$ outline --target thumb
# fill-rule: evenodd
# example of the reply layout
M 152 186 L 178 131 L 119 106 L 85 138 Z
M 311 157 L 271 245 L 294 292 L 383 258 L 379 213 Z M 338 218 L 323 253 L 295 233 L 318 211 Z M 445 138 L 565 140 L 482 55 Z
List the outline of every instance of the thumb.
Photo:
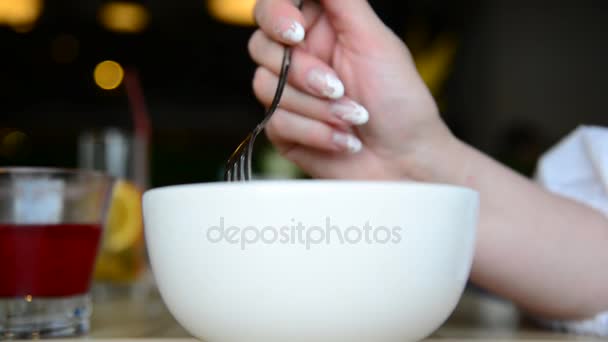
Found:
M 334 28 L 338 33 L 349 34 L 353 34 L 359 37 L 365 37 L 374 36 L 380 31 L 385 30 L 385 25 L 375 12 L 367 0 L 322 0 L 320 1 Z

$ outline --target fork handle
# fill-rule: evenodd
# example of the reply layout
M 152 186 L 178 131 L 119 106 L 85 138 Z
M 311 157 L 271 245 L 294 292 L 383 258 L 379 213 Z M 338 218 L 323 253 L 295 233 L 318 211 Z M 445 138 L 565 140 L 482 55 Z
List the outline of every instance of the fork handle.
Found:
M 287 82 L 289 69 L 291 65 L 292 48 L 286 45 L 283 59 L 278 84 L 275 95 L 271 104 L 266 113 L 264 118 L 260 124 L 255 128 L 258 134 L 262 131 L 271 117 L 278 107 L 280 103 L 285 86 Z M 303 0 L 294 0 L 294 4 L 301 10 L 303 5 Z

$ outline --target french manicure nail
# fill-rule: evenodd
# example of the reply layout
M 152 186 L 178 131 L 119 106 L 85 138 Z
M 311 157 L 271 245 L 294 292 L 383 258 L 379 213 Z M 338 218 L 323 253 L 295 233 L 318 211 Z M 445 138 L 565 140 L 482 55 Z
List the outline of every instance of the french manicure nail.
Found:
M 311 87 L 317 90 L 324 96 L 333 99 L 338 99 L 344 97 L 345 89 L 343 83 L 336 76 L 331 73 L 326 72 L 314 69 L 309 74 L 308 80 Z
M 350 154 L 355 154 L 361 151 L 363 147 L 362 142 L 358 138 L 353 135 L 345 133 L 337 132 L 333 136 L 333 140 L 335 144 L 339 147 L 347 150 Z
M 369 113 L 364 107 L 353 101 L 349 100 L 335 102 L 331 107 L 331 112 L 336 116 L 341 119 L 354 125 L 361 125 L 366 124 L 369 120 Z
M 295 43 L 299 43 L 303 41 L 305 37 L 305 29 L 301 24 L 296 21 L 286 18 L 282 18 L 278 20 L 278 24 L 276 28 L 276 32 L 280 34 L 282 38 L 290 42 Z

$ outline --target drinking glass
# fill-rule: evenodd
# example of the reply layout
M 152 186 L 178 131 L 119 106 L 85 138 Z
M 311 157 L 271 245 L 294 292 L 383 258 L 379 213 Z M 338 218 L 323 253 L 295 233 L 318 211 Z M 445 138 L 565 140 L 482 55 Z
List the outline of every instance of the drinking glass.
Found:
M 90 288 L 108 205 L 114 182 L 112 178 L 104 174 L 92 171 L 42 168 L 0 168 L 0 340 L 7 338 L 34 338 L 75 336 L 85 334 L 89 331 L 91 309 Z
M 136 134 L 117 128 L 104 128 L 104 129 L 85 131 L 79 136 L 78 149 L 78 164 L 80 169 L 88 169 L 103 172 L 115 178 L 116 182 L 112 199 L 108 214 L 108 222 L 100 250 L 94 275 L 95 285 L 93 292 L 93 299 L 104 299 L 117 293 L 130 292 L 138 292 L 140 283 L 139 283 L 146 270 L 146 257 L 143 222 L 141 207 L 142 195 L 147 186 L 148 178 L 147 146 L 145 141 L 139 138 Z

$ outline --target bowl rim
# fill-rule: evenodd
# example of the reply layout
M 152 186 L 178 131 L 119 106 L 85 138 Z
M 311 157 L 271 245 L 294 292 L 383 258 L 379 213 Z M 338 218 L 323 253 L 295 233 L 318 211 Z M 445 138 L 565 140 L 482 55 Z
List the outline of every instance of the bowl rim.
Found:
M 403 180 L 399 181 L 356 180 L 307 179 L 297 179 L 291 180 L 288 179 L 284 180 L 256 180 L 245 182 L 227 182 L 223 181 L 194 183 L 163 186 L 149 189 L 144 192 L 144 198 L 178 191 L 208 189 L 219 190 L 239 187 L 244 188 L 254 188 L 262 186 L 267 187 L 292 186 L 299 187 L 322 186 L 335 186 L 347 188 L 354 187 L 386 187 L 390 188 L 394 187 L 407 188 L 424 188 L 437 191 L 460 192 L 467 193 L 474 196 L 479 196 L 479 192 L 469 187 L 440 183 L 419 182 Z

